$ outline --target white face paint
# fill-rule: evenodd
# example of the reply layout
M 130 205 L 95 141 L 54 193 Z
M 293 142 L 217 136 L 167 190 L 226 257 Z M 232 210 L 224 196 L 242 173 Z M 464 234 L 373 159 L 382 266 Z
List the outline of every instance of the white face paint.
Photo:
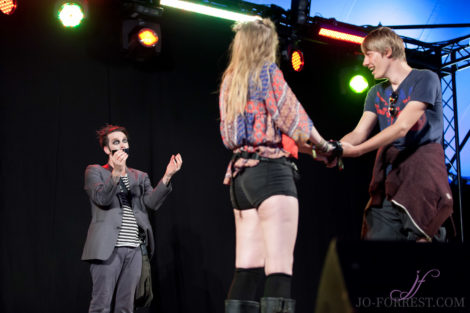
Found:
M 109 155 L 112 151 L 123 150 L 127 153 L 128 153 L 129 145 L 127 137 L 124 133 L 119 131 L 115 131 L 107 135 L 108 137 L 108 145 L 104 147 L 104 151 Z

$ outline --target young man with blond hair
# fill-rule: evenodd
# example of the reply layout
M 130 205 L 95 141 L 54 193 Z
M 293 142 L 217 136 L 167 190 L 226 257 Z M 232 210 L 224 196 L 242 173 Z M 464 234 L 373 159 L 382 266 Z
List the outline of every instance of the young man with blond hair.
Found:
M 438 232 L 442 224 L 452 213 L 453 202 L 444 161 L 442 97 L 439 77 L 433 71 L 415 69 L 409 66 L 406 60 L 405 49 L 402 39 L 390 28 L 381 27 L 368 34 L 361 46 L 364 57 L 363 65 L 371 71 L 375 79 L 384 80 L 370 89 L 366 99 L 363 115 L 354 130 L 341 139 L 344 157 L 358 157 L 368 152 L 378 149 L 369 190 L 371 197 L 364 215 L 363 238 L 373 240 L 397 240 L 430 241 Z M 378 121 L 381 132 L 368 138 Z

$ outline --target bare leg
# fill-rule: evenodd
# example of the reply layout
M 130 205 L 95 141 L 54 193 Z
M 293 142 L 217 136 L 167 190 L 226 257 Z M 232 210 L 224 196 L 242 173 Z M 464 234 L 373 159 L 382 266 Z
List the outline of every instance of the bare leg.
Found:
M 264 275 L 264 250 L 262 234 L 257 209 L 241 210 L 234 209 L 234 213 L 236 226 L 236 268 L 227 298 L 226 305 L 226 313 L 245 312 L 246 308 L 241 311 L 241 307 L 253 307 L 254 311 L 259 311 L 259 303 L 257 303 L 256 291 Z
M 243 210 L 238 210 L 234 209 L 235 222 L 236 228 L 236 259 L 235 264 L 237 268 L 255 268 L 264 266 L 265 252 L 264 244 L 260 221 L 257 210 L 254 207 L 253 209 Z
M 258 212 L 264 239 L 264 245 L 266 253 L 265 262 L 265 271 L 266 275 L 273 273 L 284 273 L 292 276 L 293 258 L 294 248 L 297 234 L 298 220 L 298 201 L 295 197 L 282 195 L 276 195 L 270 197 L 261 203 Z

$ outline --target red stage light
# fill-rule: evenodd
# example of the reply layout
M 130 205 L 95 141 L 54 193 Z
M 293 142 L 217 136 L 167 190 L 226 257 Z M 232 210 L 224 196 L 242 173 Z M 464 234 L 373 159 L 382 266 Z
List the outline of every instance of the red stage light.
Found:
M 0 11 L 7 15 L 9 15 L 13 14 L 17 6 L 17 1 L 15 0 L 0 0 Z
M 139 42 L 144 46 L 147 47 L 153 47 L 158 43 L 159 39 L 158 35 L 157 34 L 153 29 L 147 28 L 142 28 L 138 33 Z
M 291 54 L 291 63 L 292 67 L 295 71 L 300 72 L 302 69 L 304 65 L 304 60 L 303 53 L 299 50 L 294 50 Z
M 344 32 L 325 28 L 321 27 L 318 34 L 322 36 L 328 37 L 333 39 L 340 40 L 353 43 L 360 44 L 364 41 L 364 37 Z

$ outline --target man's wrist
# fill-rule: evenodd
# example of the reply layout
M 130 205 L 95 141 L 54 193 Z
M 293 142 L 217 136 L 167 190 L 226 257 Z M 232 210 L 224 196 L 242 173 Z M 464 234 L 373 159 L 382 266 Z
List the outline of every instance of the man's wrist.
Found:
M 167 174 L 165 174 L 162 179 L 162 181 L 165 185 L 169 185 L 170 179 L 171 181 L 171 176 Z
M 121 177 L 127 175 L 126 171 L 125 170 L 121 170 L 114 168 L 111 175 L 114 182 L 118 183 Z
M 365 152 L 362 146 L 361 145 L 357 145 L 359 146 L 356 146 L 356 157 L 362 156 Z
M 330 146 L 327 141 L 322 138 L 320 142 L 319 143 L 314 145 L 313 149 L 316 150 L 320 151 L 322 153 L 326 153 L 330 151 Z
M 116 173 L 113 171 L 112 174 L 112 180 L 115 182 L 113 183 L 118 183 L 120 179 L 121 175 Z

